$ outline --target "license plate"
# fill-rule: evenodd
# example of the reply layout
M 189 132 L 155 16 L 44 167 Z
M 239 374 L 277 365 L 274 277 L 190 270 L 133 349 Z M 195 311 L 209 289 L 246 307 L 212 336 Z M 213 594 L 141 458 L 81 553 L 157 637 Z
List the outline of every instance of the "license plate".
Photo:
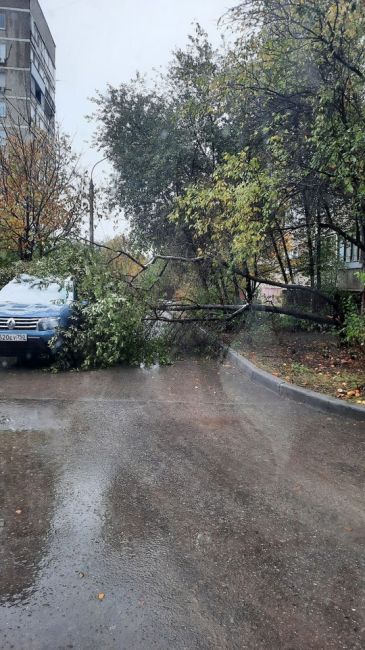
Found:
M 6 333 L 6 334 L 2 333 L 1 335 L 0 333 L 0 342 L 27 342 L 27 335 L 25 334 L 11 334 Z

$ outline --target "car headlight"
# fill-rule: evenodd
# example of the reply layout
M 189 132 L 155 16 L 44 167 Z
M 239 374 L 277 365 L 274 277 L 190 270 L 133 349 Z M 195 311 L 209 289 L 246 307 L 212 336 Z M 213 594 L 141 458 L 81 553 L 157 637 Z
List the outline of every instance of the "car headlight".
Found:
M 47 331 L 54 330 L 58 328 L 60 324 L 60 318 L 50 317 L 52 318 L 41 318 L 38 322 L 38 330 L 43 331 Z

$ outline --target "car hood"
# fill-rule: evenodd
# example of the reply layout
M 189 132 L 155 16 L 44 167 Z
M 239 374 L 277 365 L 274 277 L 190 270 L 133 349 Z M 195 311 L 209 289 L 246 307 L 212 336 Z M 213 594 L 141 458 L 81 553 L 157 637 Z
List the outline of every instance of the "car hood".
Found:
M 69 312 L 71 307 L 68 305 L 32 304 L 23 304 L 7 302 L 0 302 L 0 317 L 17 317 L 15 316 L 35 318 L 48 317 L 59 317 Z

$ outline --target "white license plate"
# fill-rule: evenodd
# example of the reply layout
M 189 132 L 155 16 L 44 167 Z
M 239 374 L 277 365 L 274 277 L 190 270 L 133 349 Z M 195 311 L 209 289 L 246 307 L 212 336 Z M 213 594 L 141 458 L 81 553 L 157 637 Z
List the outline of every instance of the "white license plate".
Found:
M 6 334 L 2 333 L 1 335 L 0 333 L 0 342 L 27 342 L 27 335 L 25 334 L 11 334 L 6 333 Z

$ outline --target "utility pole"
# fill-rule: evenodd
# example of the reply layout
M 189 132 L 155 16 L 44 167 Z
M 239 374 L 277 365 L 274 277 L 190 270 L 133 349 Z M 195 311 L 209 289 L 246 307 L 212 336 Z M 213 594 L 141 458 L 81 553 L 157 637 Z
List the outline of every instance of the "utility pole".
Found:
M 94 224 L 95 202 L 95 187 L 93 179 L 93 173 L 96 167 L 107 159 L 107 157 L 100 160 L 93 166 L 90 177 L 89 190 L 89 238 L 90 246 L 93 246 L 95 240 L 94 233 L 95 229 Z
M 90 246 L 94 246 L 94 212 L 95 192 L 95 188 L 93 180 L 91 175 L 89 187 L 89 236 Z

